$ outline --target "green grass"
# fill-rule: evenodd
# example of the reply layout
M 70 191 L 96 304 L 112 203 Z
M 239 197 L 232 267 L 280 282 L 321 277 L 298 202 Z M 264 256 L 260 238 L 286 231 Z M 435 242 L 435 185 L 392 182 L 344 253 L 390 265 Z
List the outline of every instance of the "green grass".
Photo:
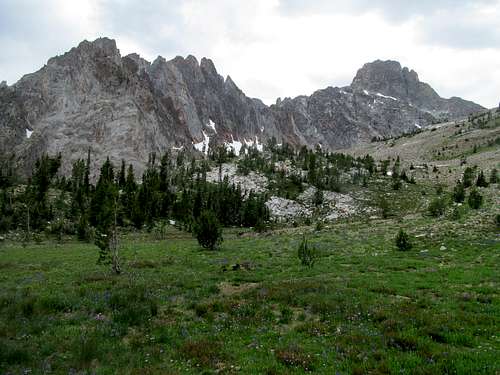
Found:
M 170 228 L 166 240 L 158 241 L 146 233 L 126 233 L 121 236 L 122 276 L 112 275 L 106 267 L 96 265 L 97 250 L 95 246 L 68 240 L 60 246 L 48 241 L 23 247 L 11 241 L 0 246 L 0 373 L 28 373 L 165 374 L 201 373 L 294 374 L 309 372 L 324 374 L 497 374 L 500 370 L 500 310 L 499 287 L 500 241 L 494 224 L 490 202 L 480 211 L 465 210 L 459 219 L 452 219 L 448 212 L 444 217 L 432 218 L 425 214 L 427 202 L 435 196 L 433 189 L 410 185 L 402 192 L 389 192 L 394 214 L 389 220 L 358 218 L 343 221 L 315 232 L 314 227 L 284 228 L 260 235 L 237 229 L 225 229 L 221 251 L 202 251 L 190 235 Z M 296 252 L 305 231 L 318 257 L 313 268 L 302 267 Z M 414 246 L 407 252 L 396 251 L 394 238 L 401 227 L 408 233 Z

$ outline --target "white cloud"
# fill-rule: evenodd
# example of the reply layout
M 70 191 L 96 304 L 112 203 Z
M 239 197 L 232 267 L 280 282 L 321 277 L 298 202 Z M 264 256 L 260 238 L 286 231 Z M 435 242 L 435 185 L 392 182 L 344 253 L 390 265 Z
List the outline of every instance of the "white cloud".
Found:
M 151 60 L 159 54 L 167 58 L 190 54 L 212 58 L 220 74 L 229 75 L 250 96 L 272 103 L 279 97 L 307 94 L 327 86 L 342 86 L 350 83 L 356 72 L 364 63 L 378 59 L 394 59 L 417 71 L 421 79 L 429 83 L 443 96 L 459 96 L 490 106 L 498 105 L 500 80 L 500 29 L 497 25 L 500 13 L 497 0 L 426 0 L 412 3 L 389 0 L 373 1 L 303 0 L 173 0 L 167 1 L 97 0 L 81 1 L 51 0 L 43 3 L 33 0 L 3 0 L 0 6 L 0 41 L 3 51 L 0 61 L 0 80 L 5 79 L 12 83 L 22 75 L 38 68 L 51 56 L 64 52 L 84 39 L 106 36 L 115 38 L 123 54 L 137 52 Z

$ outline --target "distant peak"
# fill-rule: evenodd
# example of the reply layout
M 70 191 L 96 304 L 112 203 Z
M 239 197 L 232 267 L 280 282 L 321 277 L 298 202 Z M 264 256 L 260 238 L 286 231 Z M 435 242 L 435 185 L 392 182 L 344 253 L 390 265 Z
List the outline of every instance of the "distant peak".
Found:
M 415 71 L 408 68 L 401 65 L 400 62 L 393 60 L 376 60 L 369 63 L 364 64 L 362 68 L 358 70 L 356 77 L 354 79 L 353 83 L 356 82 L 371 80 L 378 80 L 386 78 L 391 75 L 394 77 L 398 76 L 402 78 L 406 77 L 414 80 L 418 81 L 418 75 Z
M 352 88 L 358 91 L 364 90 L 394 97 L 401 98 L 406 98 L 410 96 L 418 95 L 417 91 L 421 90 L 419 78 L 416 72 L 407 68 L 403 68 L 398 61 L 390 60 L 376 60 L 372 62 L 365 64 L 357 73 L 351 85 Z

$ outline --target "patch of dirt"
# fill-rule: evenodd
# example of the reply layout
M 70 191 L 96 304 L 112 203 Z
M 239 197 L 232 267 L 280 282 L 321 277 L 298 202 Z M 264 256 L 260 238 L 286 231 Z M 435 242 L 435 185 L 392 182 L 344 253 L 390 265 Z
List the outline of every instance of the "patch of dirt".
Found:
M 231 296 L 243 293 L 252 289 L 256 288 L 261 284 L 257 283 L 243 283 L 238 285 L 234 285 L 230 283 L 226 282 L 222 282 L 218 285 L 220 293 L 221 294 L 225 296 Z

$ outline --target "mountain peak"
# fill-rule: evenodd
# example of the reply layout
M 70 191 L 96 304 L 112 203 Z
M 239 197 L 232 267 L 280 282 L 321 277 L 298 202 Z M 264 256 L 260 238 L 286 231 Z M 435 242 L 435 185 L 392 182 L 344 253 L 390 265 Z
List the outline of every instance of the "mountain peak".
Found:
M 402 87 L 393 87 L 396 85 L 404 85 L 404 83 L 410 79 L 414 83 L 418 83 L 418 75 L 413 71 L 410 72 L 408 68 L 403 68 L 399 62 L 391 60 L 383 61 L 381 60 L 377 60 L 366 64 L 360 69 L 358 71 L 353 81 L 351 86 L 356 89 L 364 89 L 372 91 L 380 92 L 387 95 L 394 94 L 404 95 L 406 90 L 401 90 L 401 92 L 393 91 L 396 90 L 402 89 Z
M 104 54 L 110 56 L 120 55 L 120 52 L 118 48 L 115 40 L 106 37 L 102 37 L 94 40 L 95 41 L 89 41 L 85 40 L 79 44 L 76 48 L 71 51 L 76 50 L 84 53 L 93 52 L 99 52 Z
M 398 135 L 435 122 L 437 118 L 456 119 L 483 108 L 472 103 L 458 99 L 448 100 L 440 98 L 430 86 L 419 81 L 417 73 L 401 66 L 400 62 L 378 60 L 364 65 L 358 72 L 351 87 L 318 90 L 309 97 L 286 98 L 272 106 L 266 106 L 261 101 L 247 97 L 231 78 L 219 75 L 213 62 L 205 57 L 199 62 L 194 56 L 178 57 L 168 61 L 160 56 L 151 64 L 135 53 L 122 57 L 115 41 L 108 38 L 99 38 L 92 42 L 84 41 L 65 54 L 51 59 L 48 65 L 37 72 L 28 75 L 9 89 L 0 89 L 0 154 L 13 151 L 30 164 L 42 153 L 62 153 L 69 156 L 66 172 L 70 169 L 71 157 L 85 156 L 90 147 L 97 161 L 110 156 L 116 163 L 123 159 L 142 169 L 150 152 L 164 152 L 173 148 L 191 147 L 193 140 L 210 139 L 211 144 L 235 144 L 257 139 L 264 144 L 271 136 L 297 146 L 305 145 L 313 147 L 319 143 L 331 150 L 347 147 L 373 138 Z M 36 136 L 27 141 L 25 128 L 36 132 Z
M 95 60 L 97 57 L 110 59 L 120 65 L 121 56 L 115 40 L 106 37 L 102 37 L 93 41 L 83 40 L 78 46 L 73 48 L 61 56 L 56 56 L 49 59 L 47 65 L 69 64 L 74 66 L 74 59 L 82 59 L 80 58 Z
M 406 100 L 410 102 L 417 102 L 422 103 L 441 99 L 437 93 L 427 84 L 420 82 L 418 75 L 415 71 L 405 67 L 403 68 L 399 62 L 391 60 L 384 61 L 380 60 L 365 64 L 357 73 L 352 83 L 351 87 L 356 90 L 366 90 L 397 98 Z

